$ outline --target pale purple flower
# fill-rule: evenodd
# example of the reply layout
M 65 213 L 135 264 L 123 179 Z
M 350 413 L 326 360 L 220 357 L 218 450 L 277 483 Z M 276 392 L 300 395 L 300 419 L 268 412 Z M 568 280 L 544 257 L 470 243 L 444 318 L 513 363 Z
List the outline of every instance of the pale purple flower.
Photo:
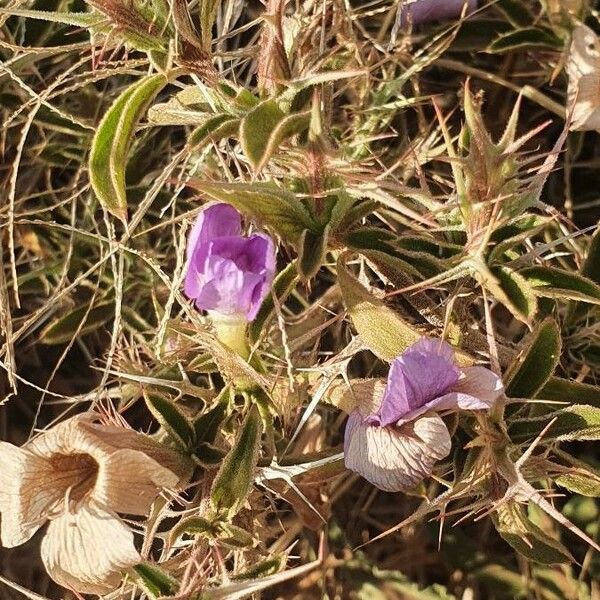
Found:
M 189 235 L 187 249 L 187 259 L 188 263 L 183 292 L 191 299 L 195 299 L 196 308 L 250 321 L 255 318 L 262 302 L 269 292 L 275 272 L 276 262 L 275 244 L 267 234 L 256 233 L 248 237 L 242 235 L 241 216 L 234 207 L 224 203 L 208 205 L 199 215 Z
M 488 410 L 504 390 L 500 378 L 489 369 L 479 366 L 460 368 L 456 365 L 453 348 L 441 340 L 422 338 L 392 362 L 386 386 L 377 380 L 361 382 L 359 394 L 355 392 L 356 409 L 351 413 L 346 426 L 344 455 L 347 468 L 357 472 L 379 488 L 388 491 L 397 491 L 413 487 L 430 474 L 435 463 L 449 454 L 451 447 L 450 434 L 437 412 L 451 410 Z
M 399 9 L 398 21 L 402 27 L 406 25 L 410 22 L 415 25 L 432 21 L 440 21 L 458 18 L 462 13 L 465 2 L 467 5 L 466 15 L 472 12 L 477 8 L 478 0 L 404 0 Z

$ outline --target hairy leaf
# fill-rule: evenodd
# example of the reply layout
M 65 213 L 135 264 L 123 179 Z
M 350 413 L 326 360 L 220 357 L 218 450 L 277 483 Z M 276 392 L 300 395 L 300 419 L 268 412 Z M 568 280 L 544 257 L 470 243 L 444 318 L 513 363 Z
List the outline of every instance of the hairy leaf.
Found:
M 147 107 L 158 93 L 167 84 L 167 80 L 163 75 L 159 74 L 146 77 L 128 88 L 117 98 L 102 119 L 94 136 L 90 152 L 89 164 L 90 182 L 99 201 L 110 213 L 123 221 L 127 221 L 127 198 L 125 178 L 128 154 L 132 144 L 136 125 Z
M 262 423 L 260 414 L 257 406 L 253 404 L 241 428 L 240 433 L 215 478 L 211 492 L 211 501 L 213 506 L 218 513 L 224 513 L 230 518 L 236 514 L 243 504 L 250 490 L 254 477 L 254 472 L 258 458 L 262 432 Z
M 357 331 L 363 341 L 372 352 L 384 360 L 391 361 L 399 355 L 409 346 L 418 340 L 421 336 L 417 329 L 404 320 L 363 287 L 340 260 L 337 267 L 338 281 L 348 312 Z
M 539 390 L 543 387 L 553 374 L 559 360 L 561 352 L 561 338 L 558 326 L 554 319 L 549 317 L 537 326 L 526 338 L 518 355 L 507 371 L 504 378 L 506 387 L 506 392 L 509 397 L 526 398 L 534 398 Z

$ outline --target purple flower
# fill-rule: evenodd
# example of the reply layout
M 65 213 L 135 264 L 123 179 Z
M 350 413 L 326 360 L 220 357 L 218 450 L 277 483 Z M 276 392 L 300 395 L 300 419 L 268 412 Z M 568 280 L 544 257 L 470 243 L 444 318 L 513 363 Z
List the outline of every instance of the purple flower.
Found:
M 401 26 L 406 26 L 409 22 L 415 25 L 432 21 L 447 20 L 457 18 L 461 15 L 465 4 L 467 4 L 467 9 L 466 14 L 468 14 L 476 9 L 479 0 L 404 0 L 400 7 L 399 22 Z
M 450 435 L 438 412 L 448 410 L 488 410 L 504 390 L 500 378 L 487 368 L 477 366 L 460 369 L 456 364 L 453 349 L 446 342 L 423 337 L 392 362 L 386 386 L 378 380 L 363 381 L 354 393 L 357 406 L 348 419 L 345 434 L 345 465 L 381 489 L 388 491 L 397 491 L 413 487 L 430 474 L 435 463 L 449 454 L 451 447 Z
M 267 234 L 257 233 L 245 238 L 242 234 L 241 215 L 231 206 L 225 203 L 211 204 L 200 213 L 189 235 L 187 249 L 188 266 L 185 279 L 184 292 L 201 309 L 250 321 L 255 318 L 262 302 L 270 289 L 275 272 L 276 255 L 274 242 Z

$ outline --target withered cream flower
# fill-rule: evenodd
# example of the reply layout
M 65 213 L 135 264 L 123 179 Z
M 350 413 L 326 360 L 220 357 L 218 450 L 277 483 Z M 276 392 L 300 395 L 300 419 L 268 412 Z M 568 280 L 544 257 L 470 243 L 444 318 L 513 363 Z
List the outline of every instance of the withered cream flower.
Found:
M 0 485 L 1 541 L 4 547 L 13 547 L 25 543 L 48 520 L 49 526 L 41 545 L 41 555 L 49 575 L 59 584 L 82 593 L 104 593 L 117 587 L 121 580 L 121 572 L 141 560 L 134 544 L 133 533 L 115 513 L 145 516 L 162 488 L 177 488 L 182 466 L 182 457 L 175 451 L 158 444 L 148 436 L 122 427 L 97 423 L 98 415 L 87 413 L 69 419 L 50 429 L 20 448 L 6 442 L 0 442 Z

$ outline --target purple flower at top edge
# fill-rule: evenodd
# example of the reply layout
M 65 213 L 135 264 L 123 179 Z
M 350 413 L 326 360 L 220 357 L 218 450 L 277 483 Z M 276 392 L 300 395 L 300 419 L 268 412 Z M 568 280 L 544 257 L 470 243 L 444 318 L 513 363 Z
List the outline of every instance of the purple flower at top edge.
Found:
M 445 0 L 403 0 L 400 10 L 399 21 L 401 26 L 406 26 L 409 22 L 415 25 L 427 22 L 449 20 L 460 17 L 466 2 L 467 6 L 466 14 L 473 12 L 477 8 L 478 0 Z
M 449 410 L 488 410 L 503 392 L 503 386 L 499 377 L 488 369 L 480 366 L 460 368 L 456 365 L 453 349 L 444 341 L 423 337 L 392 362 L 386 386 L 380 398 L 358 399 L 358 406 L 350 415 L 346 426 L 344 446 L 345 465 L 384 491 L 398 491 L 412 487 L 431 474 L 434 464 L 449 454 L 451 447 L 450 435 L 438 412 Z
M 224 203 L 208 205 L 199 215 L 189 234 L 187 248 L 187 269 L 184 285 L 184 291 L 187 297 L 194 300 L 197 308 L 251 321 L 255 318 L 262 302 L 270 290 L 275 273 L 276 259 L 275 243 L 267 234 L 259 233 L 246 237 L 242 235 L 241 216 L 234 207 Z

